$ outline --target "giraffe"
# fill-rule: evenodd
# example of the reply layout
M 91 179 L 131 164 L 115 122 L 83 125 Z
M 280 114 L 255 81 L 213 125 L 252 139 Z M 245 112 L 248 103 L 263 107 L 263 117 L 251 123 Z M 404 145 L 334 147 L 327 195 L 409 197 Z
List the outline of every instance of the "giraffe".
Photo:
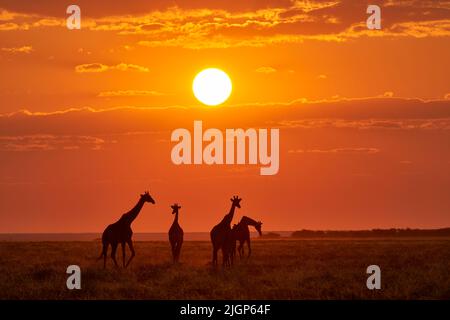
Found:
M 235 240 L 239 241 L 239 245 L 238 250 L 240 258 L 242 258 L 244 251 L 243 245 L 247 242 L 248 248 L 248 258 L 251 256 L 250 234 L 248 226 L 250 225 L 255 227 L 261 237 L 262 233 L 261 228 L 263 222 L 258 222 L 246 216 L 243 216 L 239 223 L 236 225 L 234 234 Z
M 237 196 L 235 196 L 229 200 L 231 200 L 232 204 L 231 208 L 228 214 L 226 214 L 220 223 L 213 227 L 210 233 L 211 240 L 213 247 L 213 252 L 212 265 L 217 267 L 217 254 L 218 250 L 222 250 L 223 264 L 225 267 L 228 263 L 228 250 L 224 245 L 227 239 L 230 235 L 231 230 L 230 225 L 232 221 L 234 214 L 235 208 L 241 208 L 240 203 L 241 199 Z
M 228 232 L 226 237 L 225 240 L 222 251 L 223 253 L 225 262 L 224 263 L 225 266 L 232 266 L 234 263 L 234 258 L 235 258 L 237 234 L 236 233 L 237 229 L 237 225 L 235 223 L 229 232 Z
M 102 237 L 102 243 L 103 245 L 102 252 L 99 259 L 104 258 L 104 268 L 106 268 L 107 253 L 109 244 L 112 248 L 111 257 L 116 267 L 118 266 L 115 255 L 118 244 L 120 243 L 122 248 L 123 263 L 123 267 L 127 267 L 135 255 L 135 251 L 133 247 L 131 223 L 135 220 L 145 203 L 148 202 L 155 204 L 156 203 L 147 190 L 144 194 L 141 194 L 137 204 L 128 212 L 122 215 L 118 221 L 108 226 L 104 231 Z M 128 244 L 131 254 L 131 255 L 127 263 L 125 265 L 125 244 Z
M 172 214 L 175 214 L 175 217 L 171 227 L 170 226 L 169 233 L 169 239 L 171 246 L 172 250 L 173 262 L 176 263 L 178 262 L 183 241 L 183 237 L 184 233 L 178 222 L 178 218 L 179 210 L 181 207 L 176 203 L 170 207 L 173 209 Z

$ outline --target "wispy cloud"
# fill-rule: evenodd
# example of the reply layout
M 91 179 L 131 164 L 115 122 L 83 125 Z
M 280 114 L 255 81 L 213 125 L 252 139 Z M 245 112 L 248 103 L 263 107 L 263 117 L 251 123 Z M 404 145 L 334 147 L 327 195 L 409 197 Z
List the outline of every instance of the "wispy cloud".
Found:
M 302 12 L 310 12 L 316 10 L 328 8 L 338 5 L 341 1 L 311 1 L 293 0 L 292 2 L 293 4 L 292 9 L 297 9 L 301 11 Z
M 113 66 L 110 67 L 110 69 L 112 69 L 122 71 L 130 71 L 145 72 L 149 72 L 149 69 L 146 67 L 138 65 L 133 64 L 121 63 L 120 64 Z
M 0 23 L 0 31 L 10 31 L 19 30 L 20 28 L 18 24 L 9 22 L 7 23 Z
M 100 97 L 124 97 L 143 96 L 162 96 L 165 94 L 156 91 L 148 90 L 118 90 L 116 91 L 107 91 L 101 92 L 97 95 Z
M 1 51 L 10 53 L 14 54 L 15 53 L 21 53 L 28 54 L 35 50 L 33 48 L 32 46 L 23 46 L 19 47 L 9 47 L 1 48 Z
M 17 152 L 34 151 L 68 150 L 77 150 L 83 148 L 87 148 L 93 150 L 100 150 L 105 142 L 106 141 L 98 137 L 86 136 L 60 135 L 38 134 L 33 135 L 15 136 L 0 136 L 0 151 L 13 151 Z
M 274 73 L 277 71 L 275 68 L 268 66 L 264 66 L 257 68 L 255 71 L 259 73 L 263 73 L 267 74 Z
M 110 69 L 110 67 L 106 65 L 99 63 L 91 63 L 87 64 L 78 65 L 75 67 L 75 71 L 79 73 L 95 73 L 104 72 Z
M 120 63 L 116 65 L 107 65 L 100 63 L 90 63 L 86 64 L 77 65 L 74 70 L 78 73 L 99 73 L 108 71 L 112 70 L 125 71 L 148 72 L 150 70 L 146 67 L 138 65 L 125 63 Z
M 380 152 L 380 149 L 371 147 L 340 147 L 342 148 L 324 149 L 292 149 L 288 151 L 289 153 L 300 154 L 306 153 L 327 154 L 375 154 Z
M 310 129 L 319 128 L 342 128 L 367 130 L 372 129 L 393 129 L 414 130 L 419 129 L 450 130 L 450 118 L 446 119 L 363 119 L 359 120 L 337 119 L 314 119 L 292 120 L 281 121 L 276 124 L 281 127 Z

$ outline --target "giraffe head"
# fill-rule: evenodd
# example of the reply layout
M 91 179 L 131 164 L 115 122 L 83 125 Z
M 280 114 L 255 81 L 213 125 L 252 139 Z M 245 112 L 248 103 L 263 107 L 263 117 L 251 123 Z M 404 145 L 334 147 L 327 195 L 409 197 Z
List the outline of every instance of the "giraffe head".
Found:
M 155 204 L 155 200 L 151 197 L 148 191 L 147 191 L 143 194 L 141 194 L 141 200 L 146 201 L 144 202 L 149 202 L 153 204 Z
M 172 214 L 174 214 L 178 213 L 178 210 L 182 207 L 180 206 L 176 203 L 170 207 L 173 209 Z
M 256 229 L 260 237 L 261 235 L 262 237 L 262 229 L 261 231 L 262 222 L 260 221 L 259 220 L 255 226 L 255 230 Z
M 240 203 L 240 202 L 242 199 L 237 196 L 232 196 L 234 197 L 229 200 L 232 201 L 232 205 L 238 208 L 241 208 Z

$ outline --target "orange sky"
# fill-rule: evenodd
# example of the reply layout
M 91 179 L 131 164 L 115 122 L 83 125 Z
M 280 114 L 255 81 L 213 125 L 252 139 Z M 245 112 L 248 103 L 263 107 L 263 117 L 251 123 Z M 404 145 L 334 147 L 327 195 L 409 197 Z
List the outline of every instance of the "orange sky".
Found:
M 209 231 L 229 209 L 231 195 L 238 194 L 244 199 L 235 219 L 247 215 L 263 221 L 265 230 L 388 228 L 393 227 L 447 228 L 450 224 L 450 150 L 448 146 L 450 135 L 450 1 L 303 1 L 285 0 L 223 1 L 76 1 L 81 8 L 82 30 L 68 30 L 65 26 L 67 4 L 60 1 L 0 1 L 0 232 L 77 232 L 100 231 L 134 205 L 140 192 L 149 189 L 157 204 L 145 206 L 133 229 L 138 232 L 168 230 L 172 220 L 170 204 L 178 201 L 182 206 L 180 220 L 185 231 Z M 170 160 L 170 133 L 177 128 L 192 128 L 193 120 L 203 120 L 204 128 L 280 128 L 280 172 L 273 176 L 259 176 L 259 166 L 175 166 Z M 190 90 L 193 78 L 202 68 L 221 67 L 233 80 L 233 93 L 225 104 L 213 108 L 200 105 Z M 381 5 L 383 30 L 368 30 L 365 26 L 368 3 Z

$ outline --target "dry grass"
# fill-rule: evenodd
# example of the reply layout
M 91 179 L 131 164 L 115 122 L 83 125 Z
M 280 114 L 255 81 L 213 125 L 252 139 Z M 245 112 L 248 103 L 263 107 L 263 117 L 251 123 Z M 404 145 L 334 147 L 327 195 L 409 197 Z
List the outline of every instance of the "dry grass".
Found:
M 135 242 L 137 256 L 128 270 L 113 268 L 111 260 L 106 271 L 102 269 L 102 263 L 96 260 L 100 251 L 100 243 L 94 242 L 0 242 L 0 299 L 450 299 L 450 240 L 274 240 L 253 242 L 253 255 L 250 260 L 238 262 L 232 269 L 214 271 L 210 265 L 210 242 L 186 242 L 182 250 L 181 263 L 175 266 L 170 263 L 169 245 L 165 242 Z M 366 266 L 377 263 L 382 269 L 382 290 L 371 291 L 366 288 Z M 76 264 L 82 268 L 82 290 L 66 290 L 66 266 Z

